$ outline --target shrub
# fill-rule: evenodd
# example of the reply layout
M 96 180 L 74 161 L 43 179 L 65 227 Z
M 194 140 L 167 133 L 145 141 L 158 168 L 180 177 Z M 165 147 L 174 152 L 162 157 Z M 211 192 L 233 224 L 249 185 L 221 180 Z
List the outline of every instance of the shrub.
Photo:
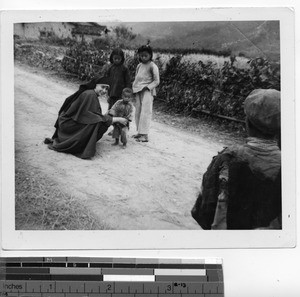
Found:
M 203 110 L 216 114 L 229 117 L 233 117 L 240 120 L 244 120 L 243 103 L 248 94 L 253 90 L 259 88 L 274 88 L 280 91 L 280 70 L 279 65 L 274 65 L 265 59 L 261 58 L 250 60 L 248 68 L 239 68 L 229 61 L 225 61 L 221 67 L 211 61 L 204 62 L 200 61 L 196 63 L 183 58 L 182 50 L 179 54 L 175 55 L 166 62 L 162 60 L 160 54 L 156 54 L 155 63 L 159 66 L 161 82 L 158 88 L 158 97 L 166 102 L 168 106 L 179 112 L 190 113 Z M 68 49 L 66 59 L 63 60 L 63 65 L 67 71 L 78 74 L 81 79 L 88 79 L 95 75 L 100 73 L 101 68 L 108 62 L 109 52 L 86 44 L 78 44 Z M 139 62 L 134 52 L 126 52 L 126 58 L 125 62 L 129 69 L 133 80 L 134 78 L 136 67 Z
M 272 88 L 280 90 L 280 72 L 265 60 L 261 61 L 255 60 L 250 62 L 250 68 L 241 69 L 236 67 L 228 62 L 224 62 L 223 67 L 217 68 L 211 63 L 204 64 L 200 61 L 197 68 L 195 64 L 181 63 L 181 56 L 171 59 L 167 66 L 166 71 L 161 74 L 162 84 L 158 95 L 167 99 L 167 102 L 178 110 L 190 113 L 196 110 L 203 110 L 220 115 L 236 118 L 242 120 L 244 119 L 243 104 L 244 100 L 252 90 L 259 88 Z
M 70 73 L 78 75 L 79 79 L 83 80 L 87 80 L 102 72 L 104 66 L 109 59 L 109 53 L 102 49 L 97 48 L 84 42 L 78 43 L 71 46 L 66 52 L 66 54 L 62 61 L 62 65 L 65 70 Z
M 221 63 L 208 60 L 205 62 L 194 59 L 189 59 L 180 50 L 178 55 L 168 55 L 161 53 L 155 53 L 155 63 L 159 66 L 161 82 L 158 88 L 158 92 L 157 97 L 165 102 L 167 106 L 175 110 L 180 113 L 189 114 L 198 114 L 202 111 L 242 120 L 244 119 L 243 104 L 244 100 L 252 90 L 260 88 L 272 88 L 280 90 L 280 63 L 270 62 L 264 58 L 259 57 L 248 61 L 244 68 L 238 67 L 237 63 L 224 60 Z M 28 64 L 44 67 L 52 67 L 59 63 L 67 72 L 75 75 L 82 80 L 90 79 L 96 75 L 103 74 L 105 69 L 109 64 L 109 57 L 111 49 L 105 41 L 102 46 L 100 39 L 96 45 L 84 43 L 74 43 L 67 49 L 64 57 L 61 62 L 54 57 L 50 57 L 45 49 L 44 51 L 29 44 L 21 45 L 16 40 L 15 47 L 15 58 L 22 56 Z M 125 50 L 125 63 L 130 71 L 132 79 L 134 79 L 136 68 L 139 62 L 137 57 L 134 51 Z

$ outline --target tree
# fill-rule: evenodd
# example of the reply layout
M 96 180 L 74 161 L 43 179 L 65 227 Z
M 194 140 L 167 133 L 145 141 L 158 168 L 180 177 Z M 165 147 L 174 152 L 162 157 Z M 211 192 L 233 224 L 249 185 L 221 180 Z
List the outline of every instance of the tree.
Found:
M 129 28 L 123 25 L 120 25 L 113 28 L 112 31 L 115 35 L 116 41 L 120 46 L 128 46 L 131 41 L 135 39 L 137 35 L 132 32 L 132 28 Z

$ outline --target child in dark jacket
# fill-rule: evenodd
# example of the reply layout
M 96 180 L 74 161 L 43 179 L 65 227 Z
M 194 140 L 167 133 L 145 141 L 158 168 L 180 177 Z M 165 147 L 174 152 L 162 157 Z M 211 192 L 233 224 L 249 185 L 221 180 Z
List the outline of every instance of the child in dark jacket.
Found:
M 104 76 L 108 78 L 110 82 L 110 87 L 108 95 L 109 95 L 108 104 L 109 104 L 108 109 L 110 109 L 115 104 L 117 100 L 121 99 L 122 91 L 125 88 L 131 88 L 131 80 L 129 70 L 124 64 L 125 58 L 123 50 L 119 48 L 115 48 L 112 52 L 109 59 L 111 64 L 104 75 Z

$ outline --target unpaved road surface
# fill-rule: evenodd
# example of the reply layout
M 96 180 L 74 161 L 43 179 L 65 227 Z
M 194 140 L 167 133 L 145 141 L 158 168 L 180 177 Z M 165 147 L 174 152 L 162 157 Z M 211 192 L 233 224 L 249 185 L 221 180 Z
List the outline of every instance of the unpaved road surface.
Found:
M 39 169 L 44 174 L 64 192 L 69 194 L 86 204 L 97 217 L 112 229 L 144 230 L 149 229 L 157 230 L 186 229 L 196 229 L 200 228 L 191 216 L 190 212 L 200 188 L 201 178 L 212 158 L 223 146 L 219 142 L 215 142 L 200 135 L 187 132 L 156 122 L 152 122 L 150 138 L 150 143 L 139 143 L 130 137 L 126 150 L 119 146 L 112 146 L 113 139 L 106 133 L 97 144 L 97 152 L 93 160 L 83 160 L 69 154 L 60 153 L 50 150 L 43 143 L 44 137 L 51 137 L 54 131 L 53 125 L 56 120 L 58 111 L 65 98 L 77 90 L 78 86 L 47 75 L 40 71 L 19 65 L 15 66 L 15 130 L 16 152 L 15 158 Z M 135 124 L 131 123 L 130 135 L 135 134 Z M 105 101 L 100 103 L 104 112 L 108 109 Z

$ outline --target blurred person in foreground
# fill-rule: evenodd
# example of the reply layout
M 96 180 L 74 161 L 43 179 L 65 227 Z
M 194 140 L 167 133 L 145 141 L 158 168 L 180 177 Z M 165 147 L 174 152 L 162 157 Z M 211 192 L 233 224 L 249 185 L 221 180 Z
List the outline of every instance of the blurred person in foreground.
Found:
M 221 230 L 228 229 L 281 229 L 281 163 L 280 138 L 280 92 L 273 89 L 258 89 L 251 92 L 244 102 L 244 110 L 246 117 L 246 127 L 248 136 L 244 145 L 226 148 L 214 157 L 203 177 L 201 191 L 191 212 L 192 216 L 203 229 Z

